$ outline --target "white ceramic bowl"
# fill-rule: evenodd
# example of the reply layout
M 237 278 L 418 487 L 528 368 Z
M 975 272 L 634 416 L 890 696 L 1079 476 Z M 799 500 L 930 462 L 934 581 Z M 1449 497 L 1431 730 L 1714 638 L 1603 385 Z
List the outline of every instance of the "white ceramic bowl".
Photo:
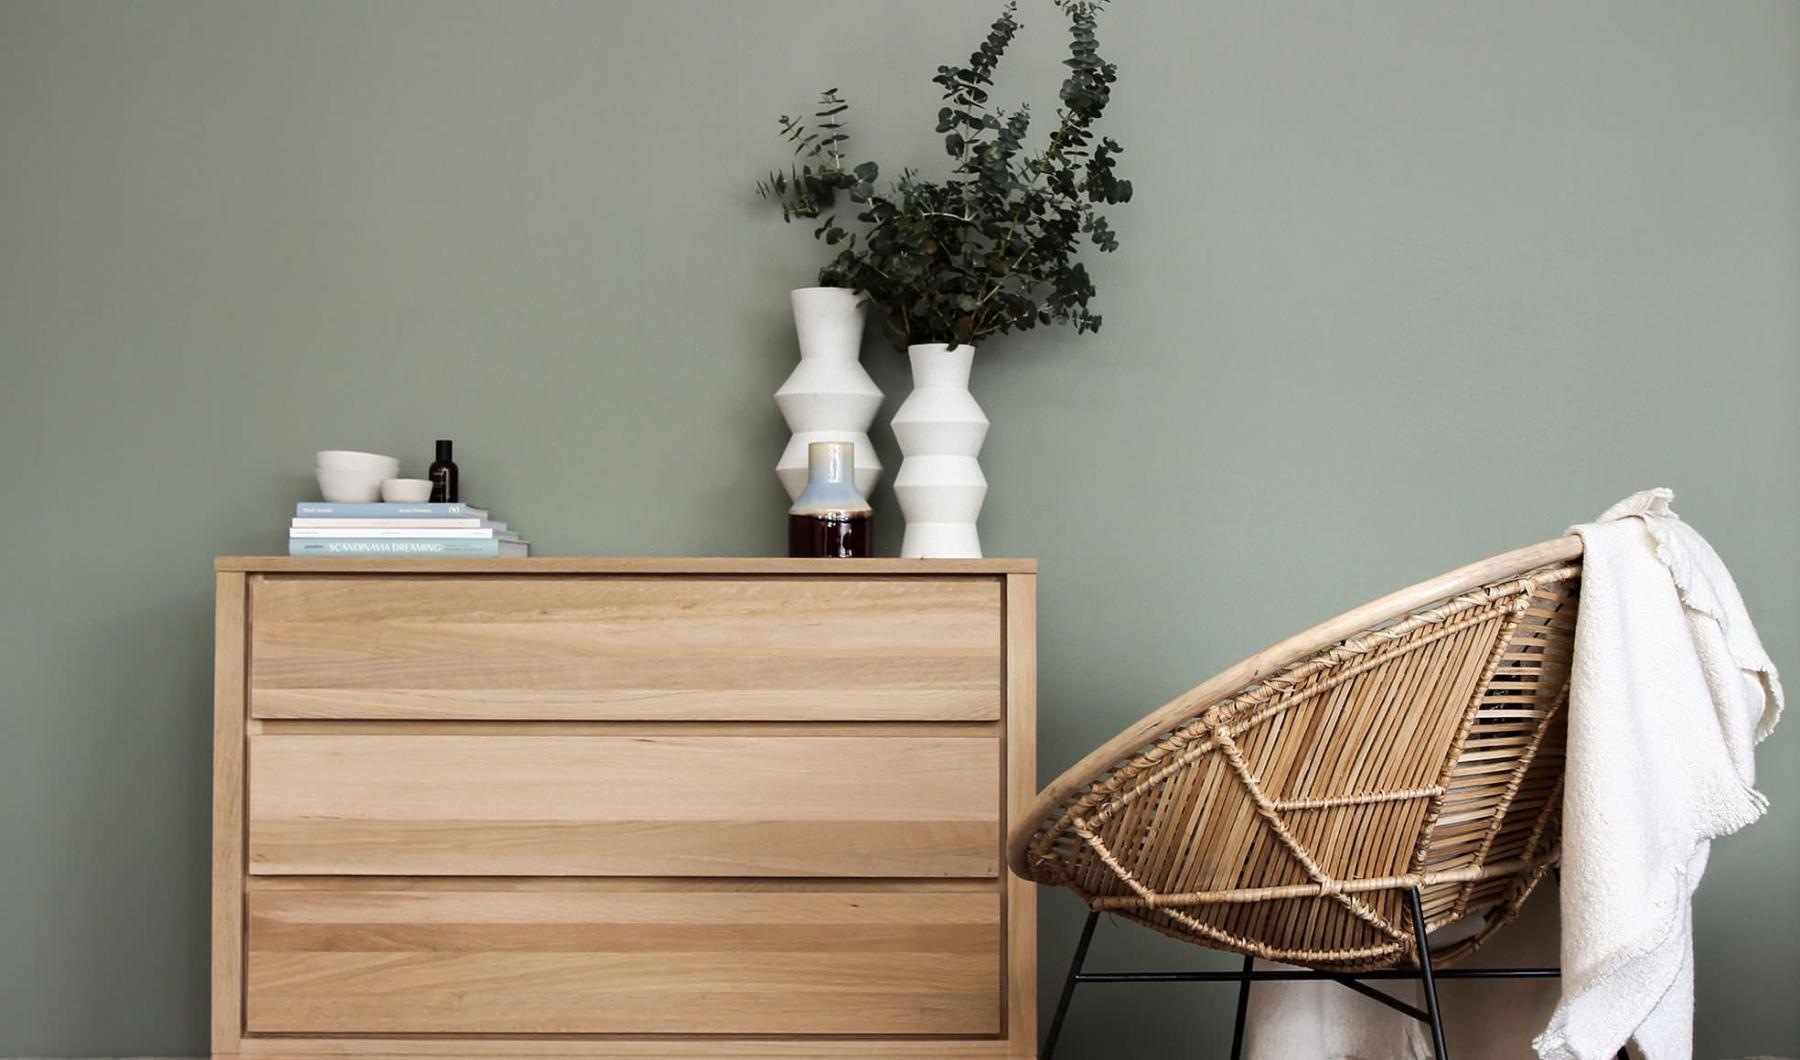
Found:
M 382 500 L 389 502 L 422 503 L 430 500 L 433 483 L 429 479 L 389 478 L 380 483 L 380 493 Z
M 396 458 L 384 455 L 364 452 L 328 450 L 316 453 L 318 469 L 351 470 L 374 474 L 378 484 L 381 479 L 399 477 L 400 461 Z
M 382 481 L 387 476 L 379 472 L 321 466 L 315 470 L 321 494 L 325 501 L 340 503 L 357 503 L 372 502 L 380 499 Z

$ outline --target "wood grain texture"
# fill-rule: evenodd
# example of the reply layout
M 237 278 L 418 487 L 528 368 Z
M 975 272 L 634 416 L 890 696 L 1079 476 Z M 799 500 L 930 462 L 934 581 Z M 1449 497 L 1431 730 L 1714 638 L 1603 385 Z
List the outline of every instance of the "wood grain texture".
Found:
M 997 1034 L 1001 1007 L 1000 901 L 996 895 L 958 892 L 656 892 L 371 891 L 263 891 L 250 895 L 248 936 L 248 1028 L 251 1032 L 460 1033 Z
M 1000 850 L 1000 745 L 990 738 L 731 736 L 294 735 L 266 733 L 250 737 L 250 870 L 256 873 L 391 874 L 996 876 Z
M 835 893 L 922 890 L 937 893 L 993 894 L 991 878 L 786 877 L 500 876 L 366 876 L 252 875 L 244 880 L 247 895 L 270 891 L 293 891 L 476 892 L 491 893 L 517 891 L 537 893 L 558 891 L 600 893 Z
M 237 1050 L 242 1032 L 242 973 L 244 857 L 244 774 L 246 577 L 240 573 L 215 574 L 214 670 L 210 954 L 210 1042 L 214 1054 L 231 1054 Z
M 643 721 L 527 721 L 439 720 L 251 719 L 247 723 L 248 733 L 332 735 L 363 734 L 408 735 L 594 735 L 648 737 L 677 735 L 742 736 L 897 736 L 982 737 L 999 741 L 1004 731 L 1002 721 L 938 722 L 905 722 Z
M 215 846 L 216 992 L 230 1018 L 215 1025 L 214 1056 L 285 1060 L 476 1060 L 480 1058 L 1013 1058 L 1035 1056 L 1035 890 L 1000 871 L 1005 826 L 1030 799 L 1035 751 L 1035 565 L 1029 561 L 544 560 L 540 561 L 221 559 L 220 638 L 219 756 L 215 814 L 237 841 Z
M 926 1037 L 922 1038 L 839 1037 L 825 1036 L 745 1038 L 675 1035 L 660 1037 L 567 1038 L 533 1037 L 472 1039 L 441 1035 L 424 1038 L 265 1037 L 244 1039 L 241 1057 L 257 1060 L 517 1060 L 745 1060 L 917 1060 L 1020 1060 L 1037 1056 L 1034 1045 L 1000 1039 Z
M 1004 602 L 1007 685 L 1005 747 L 1006 751 L 1005 810 L 1009 829 L 1018 822 L 1032 801 L 1036 790 L 1037 588 L 1035 575 L 1023 574 L 1006 577 Z M 1037 885 L 1009 872 L 1001 872 L 1005 905 L 1008 954 L 1006 964 L 1008 1037 L 1016 1042 L 1035 1044 L 1038 1031 L 1037 1006 Z
M 215 570 L 227 572 L 303 574 L 308 573 L 337 574 L 364 573 L 419 575 L 446 574 L 617 574 L 819 576 L 866 578 L 876 576 L 1004 575 L 1014 573 L 1037 573 L 1036 560 L 1012 558 L 956 559 L 796 559 L 781 557 L 542 557 L 520 558 L 402 558 L 236 556 L 215 558 Z
M 587 720 L 991 720 L 999 717 L 1001 687 L 1000 578 L 508 577 L 257 577 L 252 639 L 251 710 L 259 718 Z

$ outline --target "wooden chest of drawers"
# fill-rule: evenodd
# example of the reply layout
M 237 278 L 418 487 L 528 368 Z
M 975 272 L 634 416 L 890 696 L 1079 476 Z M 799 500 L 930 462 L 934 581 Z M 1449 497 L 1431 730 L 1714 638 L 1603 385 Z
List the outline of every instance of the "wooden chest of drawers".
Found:
M 1004 872 L 1006 824 L 1034 795 L 1035 567 L 1028 561 L 553 560 L 325 560 L 230 558 L 217 561 L 212 1016 L 213 1056 L 275 1058 L 1019 1057 L 1032 1055 L 1035 1032 L 1035 903 L 1032 888 Z

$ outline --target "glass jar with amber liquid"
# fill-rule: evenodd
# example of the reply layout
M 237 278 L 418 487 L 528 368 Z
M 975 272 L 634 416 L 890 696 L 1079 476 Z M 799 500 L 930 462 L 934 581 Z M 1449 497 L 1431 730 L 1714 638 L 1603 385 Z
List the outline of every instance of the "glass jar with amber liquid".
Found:
M 846 442 L 813 442 L 808 446 L 809 474 L 808 484 L 789 510 L 789 556 L 799 558 L 851 558 L 873 556 L 873 509 L 854 484 L 854 443 Z

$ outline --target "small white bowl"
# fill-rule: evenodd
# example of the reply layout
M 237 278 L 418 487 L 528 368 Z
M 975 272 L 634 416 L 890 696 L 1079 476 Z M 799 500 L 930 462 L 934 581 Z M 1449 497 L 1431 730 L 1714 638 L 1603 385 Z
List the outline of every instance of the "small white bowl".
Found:
M 400 461 L 396 458 L 380 454 L 352 451 L 327 450 L 316 453 L 317 466 L 321 469 L 351 470 L 374 474 L 377 480 L 399 476 Z
M 326 467 L 320 466 L 315 472 L 323 500 L 339 503 L 358 503 L 373 502 L 379 499 L 384 475 L 361 470 Z
M 382 500 L 389 502 L 420 503 L 429 501 L 433 484 L 430 479 L 390 478 L 380 482 L 380 493 Z

